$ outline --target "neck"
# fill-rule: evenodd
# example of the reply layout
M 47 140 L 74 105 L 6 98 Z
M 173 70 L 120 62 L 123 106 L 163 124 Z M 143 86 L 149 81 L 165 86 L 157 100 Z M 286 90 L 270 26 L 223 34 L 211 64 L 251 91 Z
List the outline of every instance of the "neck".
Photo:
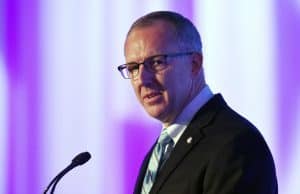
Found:
M 171 125 L 175 122 L 177 118 L 182 112 L 187 105 L 195 98 L 206 85 L 206 83 L 204 79 L 202 81 L 198 80 L 192 80 L 190 91 L 188 95 L 179 112 L 170 119 L 165 121 L 162 121 L 163 126 L 166 127 L 170 126 Z

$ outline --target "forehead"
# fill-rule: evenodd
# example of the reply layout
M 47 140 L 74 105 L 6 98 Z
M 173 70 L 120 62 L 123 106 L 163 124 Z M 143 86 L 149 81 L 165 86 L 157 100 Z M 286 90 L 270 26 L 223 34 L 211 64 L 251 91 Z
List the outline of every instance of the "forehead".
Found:
M 167 52 L 173 52 L 178 50 L 178 43 L 175 28 L 171 23 L 164 21 L 156 21 L 152 24 L 147 26 L 133 28 L 127 38 L 125 44 L 125 56 L 127 61 L 137 60 L 141 60 L 146 57 L 153 55 L 160 54 Z

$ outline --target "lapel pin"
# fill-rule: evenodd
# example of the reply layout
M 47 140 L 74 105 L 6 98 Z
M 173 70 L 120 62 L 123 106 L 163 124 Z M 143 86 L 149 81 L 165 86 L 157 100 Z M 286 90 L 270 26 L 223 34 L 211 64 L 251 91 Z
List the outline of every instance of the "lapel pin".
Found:
M 187 138 L 186 142 L 189 144 L 193 143 L 192 142 L 192 137 L 188 137 L 190 138 Z

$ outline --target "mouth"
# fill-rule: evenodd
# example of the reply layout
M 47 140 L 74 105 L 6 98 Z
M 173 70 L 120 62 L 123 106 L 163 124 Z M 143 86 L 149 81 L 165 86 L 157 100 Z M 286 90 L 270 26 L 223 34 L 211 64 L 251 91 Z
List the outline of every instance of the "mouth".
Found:
M 159 100 L 162 95 L 162 93 L 160 92 L 152 92 L 150 93 L 149 93 L 145 95 L 144 96 L 143 98 L 144 102 L 148 103 L 152 104 L 150 103 L 154 103 L 158 100 Z

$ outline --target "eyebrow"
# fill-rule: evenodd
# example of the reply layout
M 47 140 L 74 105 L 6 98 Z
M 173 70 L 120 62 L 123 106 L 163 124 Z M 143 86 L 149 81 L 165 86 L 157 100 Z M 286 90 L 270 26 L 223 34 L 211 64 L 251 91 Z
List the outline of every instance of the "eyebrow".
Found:
M 144 58 L 142 62 L 138 62 L 134 61 L 130 62 L 126 62 L 126 64 L 138 64 L 146 62 L 144 61 L 146 60 L 153 57 L 162 56 L 166 55 L 168 54 L 159 53 L 157 54 L 151 55 L 145 58 Z

